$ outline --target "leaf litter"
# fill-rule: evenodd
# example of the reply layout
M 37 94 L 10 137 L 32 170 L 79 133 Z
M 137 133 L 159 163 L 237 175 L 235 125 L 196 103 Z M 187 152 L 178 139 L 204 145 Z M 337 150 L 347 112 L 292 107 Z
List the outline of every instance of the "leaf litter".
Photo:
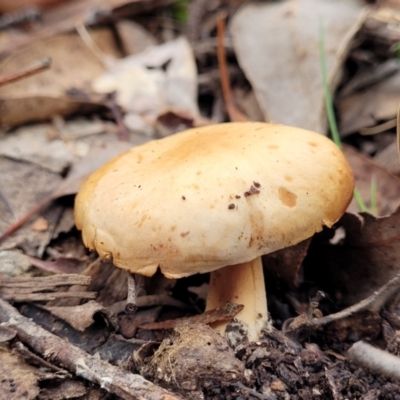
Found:
M 5 369 L 3 390 L 28 391 L 28 398 L 99 398 L 111 394 L 121 398 L 176 399 L 180 398 L 227 399 L 257 398 L 262 399 L 389 399 L 400 395 L 400 385 L 385 363 L 378 371 L 356 353 L 361 349 L 374 362 L 390 353 L 399 355 L 398 259 L 399 169 L 386 170 L 384 150 L 396 141 L 389 121 L 396 115 L 395 98 L 398 69 L 393 45 L 400 37 L 393 28 L 398 5 L 380 2 L 367 15 L 362 1 L 330 3 L 306 0 L 275 3 L 238 5 L 195 0 L 187 10 L 187 25 L 185 30 L 170 17 L 174 12 L 168 1 L 105 1 L 101 10 L 97 1 L 69 3 L 42 10 L 42 24 L 25 26 L 30 35 L 18 26 L 4 31 L 0 51 L 3 76 L 23 69 L 43 56 L 52 57 L 52 68 L 0 88 L 1 119 L 0 150 L 0 234 L 4 232 L 0 255 L 0 333 L 6 354 L 21 353 L 15 373 L 25 366 L 35 375 L 24 384 Z M 213 121 L 235 120 L 237 115 L 294 124 L 327 133 L 323 109 L 318 47 L 319 33 L 316 9 L 323 18 L 330 81 L 338 113 L 340 132 L 346 143 L 344 153 L 352 167 L 363 199 L 374 215 L 359 212 L 353 203 L 335 227 L 315 235 L 311 240 L 264 257 L 270 310 L 275 329 L 264 333 L 256 343 L 248 343 L 232 320 L 229 327 L 236 334 L 235 347 L 204 324 L 235 316 L 219 309 L 203 314 L 208 278 L 202 275 L 171 281 L 158 274 L 151 278 L 137 278 L 139 294 L 137 314 L 124 313 L 127 294 L 126 273 L 86 252 L 79 236 L 73 228 L 72 199 L 85 177 L 107 160 L 134 145 Z M 366 128 L 388 122 L 388 131 L 365 137 Z M 56 368 L 49 374 L 38 373 L 37 365 Z M 385 350 L 378 355 L 362 340 Z M 114 27 L 95 25 L 102 18 Z M 56 370 L 61 363 L 70 373 Z M 90 26 L 85 40 L 83 24 Z M 227 32 L 220 23 L 227 17 Z M 189 32 L 189 41 L 180 33 Z M 6 363 L 16 363 L 14 355 Z M 138 391 L 126 389 L 132 384 Z M 7 299 L 18 308 L 9 307 Z

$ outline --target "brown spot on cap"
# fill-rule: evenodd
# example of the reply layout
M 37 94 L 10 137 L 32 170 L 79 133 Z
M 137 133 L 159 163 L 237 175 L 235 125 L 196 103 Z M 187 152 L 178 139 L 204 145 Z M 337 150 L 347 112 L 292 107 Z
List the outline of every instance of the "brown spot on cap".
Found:
M 231 203 L 230 205 L 229 203 L 228 209 L 235 209 L 235 204 Z
M 308 142 L 309 145 L 313 147 L 318 147 L 317 143 L 313 142 Z
M 296 195 L 285 188 L 284 187 L 280 187 L 279 190 L 279 198 L 282 203 L 286 206 L 291 208 L 295 206 L 297 202 L 297 195 Z
M 182 237 L 188 236 L 187 235 L 191 232 L 189 231 L 185 232 L 183 232 L 179 235 Z

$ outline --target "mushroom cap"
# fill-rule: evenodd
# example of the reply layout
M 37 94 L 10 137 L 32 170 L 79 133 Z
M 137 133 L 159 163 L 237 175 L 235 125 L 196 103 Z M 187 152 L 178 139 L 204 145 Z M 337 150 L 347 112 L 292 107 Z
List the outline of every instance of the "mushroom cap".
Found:
M 84 244 L 89 248 L 96 250 L 103 259 L 112 259 L 115 265 L 135 273 L 152 276 L 159 267 L 167 277 L 174 278 L 212 271 L 222 267 L 250 261 L 257 257 L 295 244 L 311 236 L 325 225 L 329 227 L 341 217 L 351 199 L 354 185 L 352 172 L 342 153 L 333 142 L 320 134 L 293 127 L 267 123 L 245 122 L 241 123 L 228 123 L 191 129 L 160 140 L 152 141 L 119 155 L 87 178 L 76 197 L 75 208 L 76 225 L 82 232 Z

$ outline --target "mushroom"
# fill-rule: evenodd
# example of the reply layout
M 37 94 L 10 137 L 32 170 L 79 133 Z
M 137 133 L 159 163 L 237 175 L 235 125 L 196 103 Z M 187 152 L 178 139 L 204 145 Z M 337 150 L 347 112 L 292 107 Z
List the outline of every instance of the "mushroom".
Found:
M 82 186 L 75 201 L 75 220 L 86 247 L 96 250 L 103 259 L 112 260 L 115 265 L 134 273 L 151 276 L 159 269 L 167 278 L 179 278 L 198 273 L 211 272 L 207 309 L 215 308 L 229 302 L 244 304 L 244 310 L 236 316 L 246 330 L 250 341 L 256 340 L 262 328 L 270 329 L 261 256 L 298 243 L 310 237 L 325 226 L 331 227 L 344 212 L 351 199 L 354 185 L 352 172 L 341 151 L 327 137 L 305 130 L 281 125 L 255 122 L 221 124 L 192 129 L 133 148 L 112 160 L 91 175 Z

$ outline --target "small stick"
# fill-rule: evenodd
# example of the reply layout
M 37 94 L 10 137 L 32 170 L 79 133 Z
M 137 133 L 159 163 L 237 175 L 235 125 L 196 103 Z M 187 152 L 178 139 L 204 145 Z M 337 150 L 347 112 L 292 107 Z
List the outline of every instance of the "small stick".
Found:
M 51 59 L 47 57 L 36 62 L 26 69 L 19 72 L 13 73 L 0 77 L 0 86 L 20 80 L 48 69 L 50 68 L 52 63 Z
M 373 372 L 379 374 L 396 379 L 400 379 L 400 358 L 383 350 L 374 347 L 363 341 L 357 341 L 348 351 L 349 360 L 356 364 L 367 368 Z
M 136 283 L 134 274 L 127 272 L 127 280 L 128 290 L 126 304 L 125 309 L 125 313 L 130 314 L 132 314 L 136 312 L 138 308 L 136 302 L 137 304 L 136 297 L 137 299 Z
M 223 96 L 229 117 L 231 121 L 236 122 L 245 122 L 250 120 L 236 107 L 232 94 L 226 61 L 226 56 L 224 44 L 225 21 L 225 17 L 219 17 L 217 23 L 217 54 L 219 70 Z
M 97 384 L 110 393 L 120 396 L 124 400 L 183 400 L 182 397 L 176 395 L 171 392 L 160 387 L 143 378 L 142 376 L 125 371 L 98 358 L 90 355 L 81 349 L 65 340 L 49 332 L 33 322 L 32 320 L 21 315 L 16 309 L 6 302 L 0 299 L 0 322 L 16 331 L 18 339 L 27 346 L 38 354 L 45 358 L 50 362 L 64 367 L 72 373 L 89 381 Z

